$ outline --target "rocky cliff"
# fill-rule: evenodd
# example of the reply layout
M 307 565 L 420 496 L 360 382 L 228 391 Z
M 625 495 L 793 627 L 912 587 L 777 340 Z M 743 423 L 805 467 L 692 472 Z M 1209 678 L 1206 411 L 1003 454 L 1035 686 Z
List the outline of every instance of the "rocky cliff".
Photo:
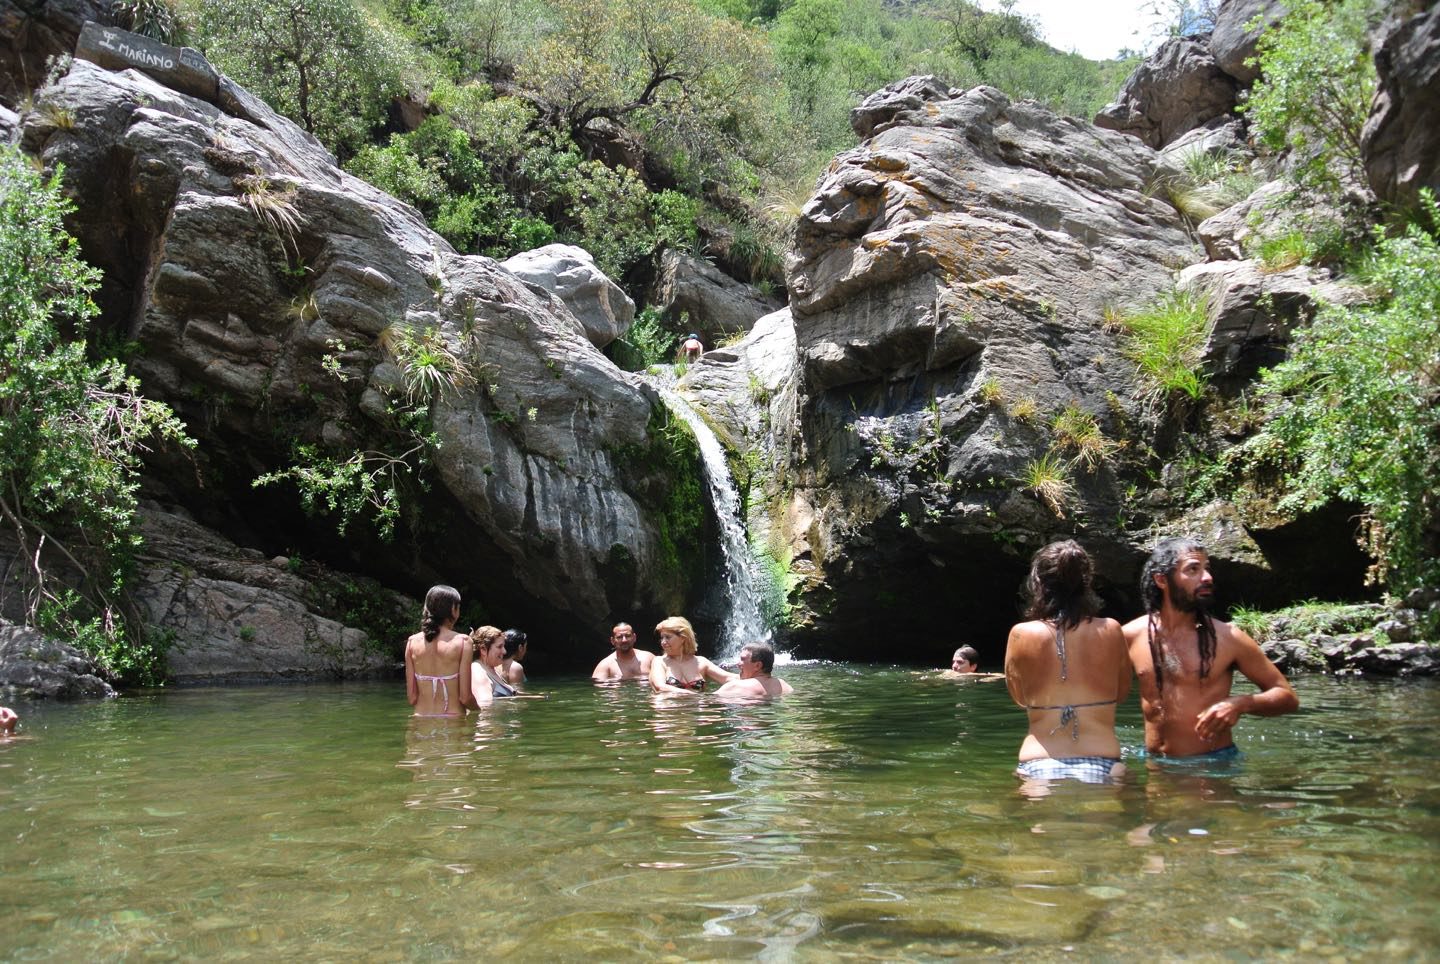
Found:
M 610 618 L 681 608 L 696 560 L 676 558 L 675 532 L 663 532 L 670 490 L 660 403 L 652 390 L 616 367 L 596 348 L 625 329 L 634 307 L 608 279 L 570 263 L 547 286 L 484 258 L 458 256 L 413 210 L 344 173 L 312 137 L 212 71 L 192 52 L 170 57 L 191 72 L 182 83 L 158 68 L 114 70 L 78 58 L 18 119 L 21 146 L 51 167 L 61 165 L 78 210 L 70 223 L 87 260 L 104 270 L 102 337 L 124 344 L 146 395 L 172 404 L 200 443 L 196 454 L 156 452 L 144 485 L 157 505 L 179 506 L 225 539 L 267 557 L 312 558 L 375 577 L 416 597 L 432 582 L 451 582 L 465 593 L 472 617 L 525 626 L 561 651 L 575 638 L 593 642 Z M 254 480 L 309 458 L 350 464 L 382 485 L 369 496 L 382 504 L 387 478 L 399 478 L 400 514 L 393 539 L 386 541 L 361 517 L 338 536 L 336 512 L 305 513 L 290 481 L 255 489 Z M 190 647 L 238 636 L 244 621 L 195 620 L 164 600 L 140 600 Z M 98 34 L 80 48 L 113 42 L 139 47 L 138 37 Z

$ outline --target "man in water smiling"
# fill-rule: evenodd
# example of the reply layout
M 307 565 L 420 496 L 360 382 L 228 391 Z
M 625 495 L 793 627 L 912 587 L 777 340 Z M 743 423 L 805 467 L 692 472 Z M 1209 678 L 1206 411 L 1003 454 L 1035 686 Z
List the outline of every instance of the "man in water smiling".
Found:
M 643 679 L 648 677 L 654 654 L 635 648 L 636 635 L 630 624 L 621 622 L 613 627 L 610 640 L 615 652 L 600 661 L 592 673 L 592 681 Z
M 1213 583 L 1207 551 L 1199 543 L 1186 539 L 1166 539 L 1157 546 L 1144 567 L 1140 585 L 1147 612 L 1123 627 L 1130 659 L 1138 677 L 1148 752 L 1169 757 L 1210 756 L 1220 760 L 1237 755 L 1230 732 L 1242 713 L 1271 716 L 1294 712 L 1300 702 L 1285 677 L 1245 631 L 1213 617 L 1208 611 L 1213 598 Z M 1237 668 L 1262 691 L 1254 695 L 1231 696 L 1233 673 Z
M 739 657 L 739 679 L 728 681 L 717 690 L 716 696 L 723 699 L 763 698 L 786 695 L 793 692 L 793 688 L 787 683 L 771 676 L 775 656 L 772 646 L 763 642 L 754 642 L 742 647 Z

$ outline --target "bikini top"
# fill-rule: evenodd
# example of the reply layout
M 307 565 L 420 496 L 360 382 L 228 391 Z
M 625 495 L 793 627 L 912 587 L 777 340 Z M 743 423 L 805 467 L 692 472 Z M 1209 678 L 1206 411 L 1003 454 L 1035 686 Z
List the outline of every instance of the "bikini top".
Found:
M 1082 708 L 1118 704 L 1118 699 L 1107 700 L 1075 704 L 1047 705 L 1025 705 L 1026 710 L 1061 710 L 1060 722 L 1050 730 L 1050 736 L 1067 726 L 1071 728 L 1072 741 L 1078 742 L 1079 734 L 1079 723 L 1077 709 Z M 1068 673 L 1063 620 L 1057 620 L 1055 632 L 1057 654 L 1061 667 L 1060 680 L 1066 682 Z
M 444 711 L 448 713 L 448 687 L 443 684 L 447 681 L 458 679 L 458 673 L 442 676 L 425 675 L 416 673 L 414 678 L 418 681 L 429 681 L 432 685 L 432 698 L 443 698 Z
M 492 697 L 498 698 L 511 697 L 518 695 L 518 689 L 510 684 L 501 679 L 487 666 L 486 669 L 486 674 L 491 683 L 492 689 Z
M 703 692 L 705 688 L 705 680 L 702 676 L 692 680 L 682 680 L 672 675 L 666 677 L 665 682 L 668 685 L 699 692 Z

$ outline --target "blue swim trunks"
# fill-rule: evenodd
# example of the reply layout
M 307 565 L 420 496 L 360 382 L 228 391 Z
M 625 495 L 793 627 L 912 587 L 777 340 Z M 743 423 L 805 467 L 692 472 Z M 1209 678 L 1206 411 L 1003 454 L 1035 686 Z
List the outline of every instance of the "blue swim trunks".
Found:
M 1237 745 L 1231 744 L 1225 747 L 1206 753 L 1187 756 L 1169 756 L 1142 750 L 1140 755 L 1145 758 L 1168 764 L 1175 764 L 1179 765 L 1192 764 L 1202 765 L 1235 761 L 1242 757 Z
M 1119 779 L 1125 771 L 1120 759 L 1097 756 L 1083 756 L 1066 758 L 1040 758 L 1022 762 L 1017 767 L 1017 775 L 1027 779 L 1037 779 L 1052 780 L 1071 779 L 1087 783 L 1109 783 Z

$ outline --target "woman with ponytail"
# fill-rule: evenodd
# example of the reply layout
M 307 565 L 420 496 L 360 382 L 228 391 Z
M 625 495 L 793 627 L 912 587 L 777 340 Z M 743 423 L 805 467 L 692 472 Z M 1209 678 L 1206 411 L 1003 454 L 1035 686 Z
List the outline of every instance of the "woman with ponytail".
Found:
M 453 587 L 438 585 L 431 588 L 427 594 L 422 615 L 421 631 L 407 639 L 405 659 L 407 697 L 417 716 L 461 716 L 467 707 L 478 707 L 471 690 L 472 643 L 469 636 L 453 631 L 460 614 L 460 595 Z
M 1005 675 L 1012 698 L 1029 713 L 1029 731 L 1020 749 L 1017 775 L 1026 780 L 1074 779 L 1094 783 L 1114 781 L 1125 774 L 1114 726 L 1116 704 L 1128 694 L 1131 684 L 1131 668 L 1124 636 L 1117 621 L 1097 616 L 1101 604 L 1093 589 L 1093 567 L 1090 557 L 1078 543 L 1068 540 L 1049 544 L 1034 555 L 1026 587 L 1029 598 L 1028 621 L 1012 627 L 1006 648 Z

